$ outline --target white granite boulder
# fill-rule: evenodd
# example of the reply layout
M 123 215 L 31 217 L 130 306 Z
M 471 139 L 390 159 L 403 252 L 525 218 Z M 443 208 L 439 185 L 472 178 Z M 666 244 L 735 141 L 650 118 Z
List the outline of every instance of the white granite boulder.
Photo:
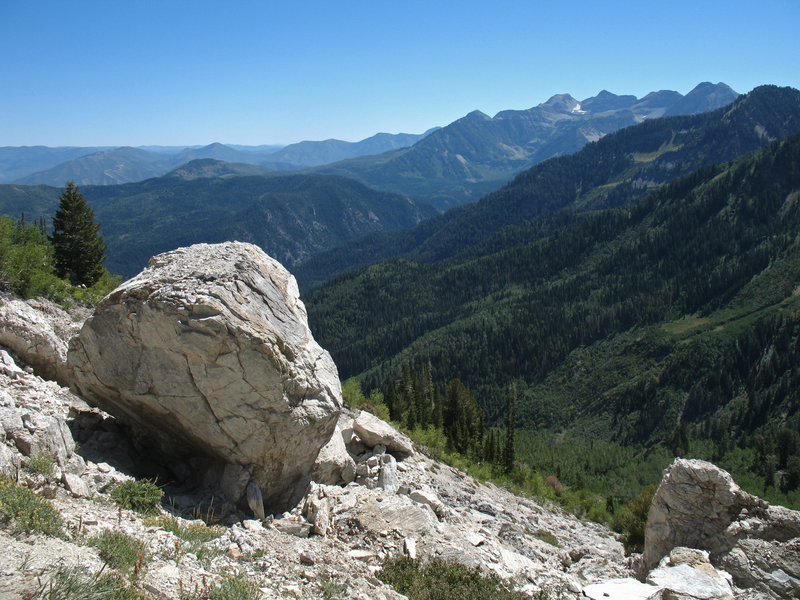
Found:
M 378 445 L 383 445 L 389 451 L 409 455 L 413 454 L 413 448 L 411 440 L 406 436 L 400 433 L 389 424 L 367 411 L 362 410 L 353 423 L 353 431 L 366 446 L 372 448 Z
M 161 449 L 183 456 L 205 456 L 222 463 L 252 467 L 252 475 L 269 507 L 280 507 L 301 497 L 320 449 L 331 438 L 341 406 L 341 391 L 337 370 L 329 354 L 316 343 L 308 327 L 306 311 L 293 276 L 255 245 L 233 242 L 212 245 L 200 244 L 155 256 L 143 272 L 119 286 L 101 302 L 70 345 L 67 362 L 72 369 L 72 386 L 85 398 L 133 427 L 138 433 L 153 440 Z M 241 483 L 228 489 L 242 489 Z

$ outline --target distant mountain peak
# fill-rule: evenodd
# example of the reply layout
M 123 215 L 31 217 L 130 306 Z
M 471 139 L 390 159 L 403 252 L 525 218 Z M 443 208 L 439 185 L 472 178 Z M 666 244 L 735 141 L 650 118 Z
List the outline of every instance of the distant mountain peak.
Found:
M 544 109 L 548 109 L 555 112 L 568 113 L 574 113 L 581 110 L 580 103 L 568 94 L 557 94 L 548 99 L 545 103 L 540 104 L 539 107 Z
M 603 89 L 596 96 L 583 100 L 580 104 L 585 111 L 593 113 L 600 113 L 608 111 L 626 109 L 631 107 L 637 102 L 637 98 L 632 95 L 618 95 Z
M 484 121 L 491 120 L 491 117 L 479 110 L 474 110 L 468 114 L 462 119 L 469 120 L 475 120 Z
M 667 115 L 686 114 L 695 114 L 706 111 L 729 104 L 740 95 L 724 83 L 713 84 L 709 82 L 702 82 L 696 86 L 679 101 L 670 107 L 665 114 Z
M 226 145 L 219 142 L 213 142 L 203 147 L 202 150 L 223 149 L 232 149 L 231 147 Z

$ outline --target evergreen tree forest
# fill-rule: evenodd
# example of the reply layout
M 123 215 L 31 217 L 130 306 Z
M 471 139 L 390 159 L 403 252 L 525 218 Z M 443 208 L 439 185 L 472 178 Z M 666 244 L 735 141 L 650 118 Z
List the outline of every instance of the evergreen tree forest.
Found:
M 434 377 L 430 362 L 414 367 L 404 364 L 397 378 L 390 378 L 383 382 L 382 389 L 374 388 L 368 398 L 363 395 L 359 382 L 354 379 L 347 380 L 343 387 L 345 401 L 350 407 L 368 410 L 381 417 L 389 419 L 431 445 L 433 451 L 440 450 L 466 458 L 476 463 L 486 463 L 493 469 L 509 473 L 513 470 L 515 462 L 514 442 L 516 431 L 513 411 L 508 411 L 506 420 L 502 428 L 487 428 L 484 412 L 467 387 L 459 379 L 453 379 L 446 383 Z
M 431 262 L 396 258 L 341 277 L 306 296 L 312 330 L 345 375 L 357 375 L 367 389 L 379 388 L 410 364 L 430 364 L 433 371 L 468 388 L 483 412 L 485 441 L 494 426 L 499 432 L 510 409 L 508 385 L 516 383 L 516 458 L 545 474 L 556 476 L 568 486 L 604 492 L 610 507 L 630 500 L 640 488 L 656 482 L 673 456 L 696 456 L 716 461 L 754 492 L 789 505 L 800 505 L 797 470 L 798 391 L 800 335 L 800 243 L 800 133 L 729 163 L 706 166 L 658 188 L 640 200 L 616 208 L 566 209 L 534 217 L 505 228 L 458 257 Z M 452 432 L 469 449 L 469 426 Z M 437 419 L 434 405 L 421 418 Z M 414 404 L 413 419 L 420 419 L 420 407 Z M 447 398 L 451 385 L 439 393 Z

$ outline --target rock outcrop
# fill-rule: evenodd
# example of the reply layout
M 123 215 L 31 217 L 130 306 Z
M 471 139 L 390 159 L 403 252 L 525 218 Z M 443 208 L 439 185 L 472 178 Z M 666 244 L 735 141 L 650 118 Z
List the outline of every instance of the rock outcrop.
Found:
M 773 598 L 800 598 L 800 512 L 769 504 L 765 501 L 742 490 L 727 472 L 708 462 L 697 460 L 677 459 L 666 471 L 653 499 L 646 527 L 643 566 L 649 572 L 674 548 L 681 546 L 709 551 L 712 564 L 730 573 L 736 586 L 742 589 L 754 589 Z
M 65 382 L 68 376 L 66 365 L 67 351 L 67 340 L 78 331 L 81 323 L 75 321 L 60 308 L 47 300 L 31 300 L 25 301 L 15 298 L 0 298 L 0 346 L 4 346 L 13 352 L 25 363 L 34 369 L 36 373 L 47 379 Z
M 307 316 L 292 275 L 255 245 L 233 242 L 214 245 L 200 244 L 155 256 L 144 271 L 121 285 L 101 302 L 70 345 L 67 362 L 72 370 L 72 386 L 80 395 L 134 428 L 164 451 L 181 456 L 204 456 L 223 464 L 239 466 L 232 479 L 239 482 L 226 488 L 242 494 L 249 488 L 240 481 L 245 471 L 252 476 L 269 507 L 285 506 L 297 500 L 304 490 L 316 456 L 332 435 L 341 406 L 341 391 L 336 368 L 327 352 L 316 343 L 307 325 Z M 241 504 L 243 497 L 229 499 Z
M 645 536 L 644 565 L 649 571 L 675 546 L 706 549 L 715 552 L 724 551 L 729 545 L 725 532 L 742 511 L 767 508 L 767 503 L 744 491 L 736 484 L 728 473 L 705 461 L 688 459 L 677 459 L 666 471 L 654 496 L 648 516 Z

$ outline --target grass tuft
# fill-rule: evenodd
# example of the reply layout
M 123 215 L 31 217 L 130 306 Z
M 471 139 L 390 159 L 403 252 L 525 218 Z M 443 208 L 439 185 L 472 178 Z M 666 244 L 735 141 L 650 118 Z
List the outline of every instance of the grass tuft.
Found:
M 105 573 L 91 574 L 79 568 L 61 566 L 48 578 L 43 581 L 40 576 L 39 588 L 31 595 L 31 600 L 95 600 L 99 599 L 116 600 L 152 600 L 152 597 L 141 590 L 127 584 L 119 574 L 113 573 Z
M 163 491 L 152 481 L 144 479 L 142 480 L 127 480 L 113 489 L 110 496 L 123 508 L 130 509 L 145 515 L 158 514 L 161 499 L 163 495 Z
M 23 468 L 29 472 L 40 475 L 46 480 L 50 480 L 53 476 L 53 474 L 55 463 L 53 456 L 46 452 L 42 451 L 29 457 L 24 463 Z
M 106 530 L 97 536 L 89 540 L 89 544 L 97 548 L 99 556 L 104 563 L 113 569 L 126 573 L 133 572 L 138 575 L 143 569 L 148 558 L 147 547 L 144 541 L 132 537 L 120 531 Z
M 224 532 L 224 528 L 217 526 L 208 526 L 203 523 L 197 522 L 191 522 L 187 524 L 181 524 L 176 518 L 166 515 L 161 515 L 157 517 L 148 517 L 143 522 L 144 525 L 150 527 L 160 527 L 172 533 L 177 537 L 185 541 L 192 543 L 205 543 L 221 536 Z
M 56 536 L 62 533 L 63 520 L 59 512 L 46 500 L 38 496 L 29 489 L 13 481 L 6 476 L 0 475 L 0 524 L 9 524 L 27 533 L 36 532 L 48 535 Z

